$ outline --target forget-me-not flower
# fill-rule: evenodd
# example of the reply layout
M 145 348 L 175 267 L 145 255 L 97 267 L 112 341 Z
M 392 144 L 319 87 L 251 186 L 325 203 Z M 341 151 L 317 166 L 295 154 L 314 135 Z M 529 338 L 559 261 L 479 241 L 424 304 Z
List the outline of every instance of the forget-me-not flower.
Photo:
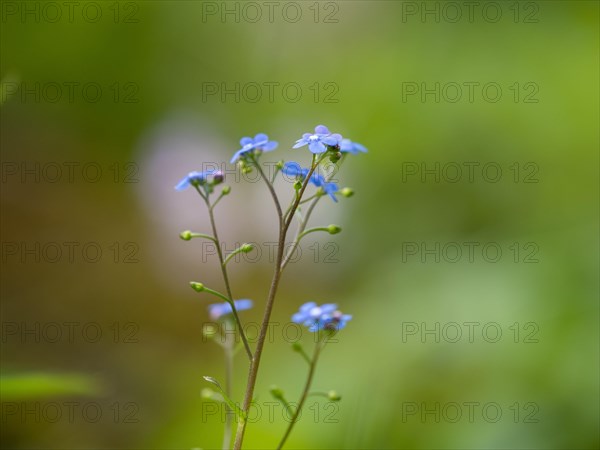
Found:
M 317 173 L 313 173 L 310 178 L 310 183 L 319 188 L 323 188 L 324 192 L 331 197 L 333 201 L 337 202 L 335 194 L 339 189 L 336 183 L 331 182 L 327 182 L 323 176 Z M 299 163 L 292 161 L 285 163 L 282 172 L 286 175 L 293 177 L 297 177 L 304 181 L 309 172 L 309 168 L 302 168 Z
M 225 315 L 230 314 L 233 312 L 231 305 L 228 302 L 222 303 L 212 304 L 208 306 L 209 314 L 211 320 L 215 321 Z M 235 300 L 234 303 L 237 311 L 247 310 L 251 308 L 253 304 L 252 300 L 246 299 L 241 299 L 239 300 Z
M 305 133 L 301 139 L 297 140 L 293 148 L 297 148 L 308 145 L 310 151 L 314 154 L 318 154 L 326 152 L 328 150 L 327 146 L 334 147 L 338 146 L 343 137 L 339 134 L 332 134 L 326 126 L 322 125 L 318 125 L 315 129 L 315 134 Z
M 361 144 L 354 142 L 349 139 L 342 139 L 340 143 L 340 152 L 345 153 L 350 153 L 355 155 L 361 153 L 365 153 L 369 150 Z
M 315 173 L 311 177 L 310 181 L 316 186 L 322 188 L 325 193 L 330 196 L 330 197 L 334 202 L 338 201 L 335 194 L 339 189 L 338 184 L 331 182 L 327 182 L 323 176 Z
M 337 304 L 324 304 L 319 306 L 314 302 L 308 302 L 301 306 L 299 311 L 292 316 L 292 322 L 300 324 L 308 327 L 309 331 L 313 332 L 324 329 L 331 329 L 338 330 L 344 328 L 347 322 L 352 319 L 352 315 L 343 314 L 337 310 Z
M 274 141 L 269 141 L 268 136 L 263 133 L 258 133 L 254 138 L 248 137 L 243 137 L 240 141 L 242 148 L 235 153 L 230 162 L 232 164 L 238 160 L 241 157 L 247 153 L 256 150 L 260 150 L 264 152 L 272 151 L 278 146 L 278 142 Z
M 221 171 L 215 170 L 210 170 L 202 172 L 195 171 L 191 172 L 178 183 L 174 188 L 178 191 L 182 191 L 186 189 L 190 186 L 196 184 L 202 185 L 208 181 L 208 177 L 212 176 L 214 182 L 219 182 L 223 181 L 223 175 Z

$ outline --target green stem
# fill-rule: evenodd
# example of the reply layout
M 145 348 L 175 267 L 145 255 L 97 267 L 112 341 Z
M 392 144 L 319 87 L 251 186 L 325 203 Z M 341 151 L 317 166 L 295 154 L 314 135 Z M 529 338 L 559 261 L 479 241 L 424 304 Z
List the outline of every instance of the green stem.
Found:
M 307 225 L 311 215 L 314 209 L 322 196 L 314 196 L 314 197 L 308 207 L 305 216 L 301 217 L 297 232 L 291 247 L 286 255 L 282 264 L 282 269 L 283 271 L 290 261 L 299 244 L 300 240 L 303 236 L 304 231 Z M 330 180 L 336 172 L 332 172 L 327 178 L 326 181 L 330 181 Z M 342 157 L 338 164 L 338 170 L 344 160 Z
M 240 253 L 246 251 L 243 249 L 243 245 L 242 245 L 230 253 L 225 259 L 223 263 L 223 265 L 227 265 L 228 262 L 236 255 Z
M 218 244 L 218 243 L 214 236 L 211 236 L 206 234 L 200 233 L 196 233 L 194 232 L 190 234 L 191 238 L 203 238 L 211 241 L 216 244 Z
M 234 341 L 227 335 L 224 347 L 226 368 L 225 391 L 227 395 L 230 399 L 232 395 L 233 377 L 234 351 Z M 225 406 L 227 409 L 226 413 L 222 449 L 225 450 L 229 450 L 230 449 L 232 433 L 232 417 L 233 411 L 226 404 Z
M 259 337 L 257 343 L 255 352 L 251 360 L 242 411 L 247 415 L 252 400 L 263 350 L 269 325 L 269 321 L 273 307 L 282 272 L 281 266 L 283 259 L 284 248 L 286 243 L 286 237 L 289 226 L 312 174 L 320 161 L 313 154 L 313 162 L 310 170 L 303 184 L 289 213 L 285 219 L 281 214 L 281 209 L 278 201 L 276 202 L 280 223 L 277 254 L 273 276 L 267 300 Z M 242 417 L 238 423 L 234 448 L 236 450 L 240 450 L 243 442 L 247 421 Z M 277 199 L 276 194 L 272 198 Z M 273 187 L 268 183 L 271 189 Z
M 239 332 L 245 348 L 249 360 L 252 360 L 252 352 L 244 332 L 242 324 L 235 306 L 229 281 L 227 270 L 224 264 L 224 260 L 216 225 L 213 211 L 214 205 L 211 205 L 208 197 L 204 195 L 197 185 L 195 186 L 196 190 L 204 200 L 207 206 L 209 213 L 209 217 L 216 244 L 217 253 L 228 298 L 224 298 L 231 306 L 233 315 L 238 326 Z M 216 291 L 211 292 L 215 293 Z
M 320 231 L 329 232 L 329 228 L 327 227 L 316 227 L 302 232 L 298 235 L 297 240 L 299 241 L 305 236 L 310 233 Z
M 282 448 L 289 436 L 294 426 L 297 421 L 307 397 L 308 397 L 310 388 L 314 375 L 318 358 L 325 342 L 319 341 L 315 346 L 313 357 L 311 361 L 309 371 L 306 382 L 297 407 L 284 435 L 277 448 L 279 450 Z
M 283 216 L 281 206 L 277 195 L 274 189 L 273 182 L 268 179 L 265 175 L 263 170 L 258 161 L 253 154 L 251 157 L 257 170 L 267 186 L 270 193 L 273 199 L 276 208 L 279 221 L 281 226 L 283 220 Z

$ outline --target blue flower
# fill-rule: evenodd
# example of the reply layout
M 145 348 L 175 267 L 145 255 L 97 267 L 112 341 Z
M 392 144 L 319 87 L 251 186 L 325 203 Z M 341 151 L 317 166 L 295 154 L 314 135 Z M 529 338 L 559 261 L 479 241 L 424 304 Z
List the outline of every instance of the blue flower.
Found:
M 314 302 L 308 302 L 301 306 L 299 311 L 292 316 L 292 322 L 300 324 L 308 327 L 309 331 L 313 332 L 324 329 L 340 330 L 345 327 L 347 322 L 352 319 L 351 315 L 342 314 L 337 308 L 337 304 L 324 304 L 319 306 Z
M 355 155 L 361 153 L 359 152 L 365 153 L 368 151 L 367 148 L 360 144 L 352 141 L 349 139 L 342 139 L 340 143 L 340 151 L 343 153 L 350 153 Z
M 222 316 L 230 314 L 233 312 L 230 304 L 225 302 L 225 303 L 210 304 L 208 307 L 210 319 L 214 321 L 218 320 Z M 253 304 L 252 300 L 246 299 L 241 299 L 239 300 L 235 300 L 234 303 L 237 311 L 247 310 L 251 308 Z
M 214 170 L 210 170 L 202 172 L 195 171 L 191 172 L 178 183 L 174 188 L 178 191 L 182 191 L 186 189 L 190 186 L 196 184 L 203 184 L 207 182 L 209 176 L 213 176 L 214 183 L 223 181 L 223 176 L 222 172 Z
M 317 187 L 323 188 L 324 192 L 331 197 L 333 201 L 337 202 L 335 194 L 339 189 L 336 183 L 331 182 L 327 182 L 323 176 L 317 173 L 313 173 L 310 178 L 310 182 Z M 297 177 L 304 181 L 309 172 L 309 168 L 302 168 L 299 163 L 292 161 L 285 163 L 282 172 L 287 175 L 293 177 Z
M 331 182 L 327 182 L 322 175 L 314 173 L 311 177 L 310 181 L 316 186 L 322 188 L 326 194 L 330 196 L 330 197 L 334 202 L 338 201 L 335 194 L 339 189 L 338 184 Z
M 326 152 L 328 150 L 327 146 L 334 147 L 338 145 L 342 139 L 341 134 L 332 134 L 326 126 L 322 125 L 318 125 L 315 129 L 315 134 L 305 133 L 301 139 L 297 140 L 293 148 L 298 148 L 307 145 L 309 146 L 309 150 L 314 154 L 318 154 Z
M 283 168 L 282 173 L 291 177 L 298 177 L 304 180 L 308 174 L 309 169 L 301 167 L 299 163 L 292 161 L 285 163 Z
M 243 137 L 240 141 L 242 148 L 235 153 L 230 162 L 232 164 L 245 154 L 254 150 L 260 150 L 266 152 L 274 150 L 278 146 L 278 142 L 274 141 L 269 141 L 268 136 L 263 133 L 258 133 L 254 138 L 248 137 Z

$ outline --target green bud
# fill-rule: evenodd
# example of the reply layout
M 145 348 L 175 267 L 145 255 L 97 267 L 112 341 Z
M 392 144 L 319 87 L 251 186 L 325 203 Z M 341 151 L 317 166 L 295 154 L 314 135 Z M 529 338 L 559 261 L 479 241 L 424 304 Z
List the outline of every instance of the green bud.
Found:
M 345 187 L 340 191 L 341 195 L 348 198 L 353 196 L 354 194 L 354 190 L 348 187 Z
M 240 247 L 240 251 L 244 253 L 248 253 L 252 251 L 254 249 L 254 245 L 246 243 Z
M 186 230 L 180 233 L 180 238 L 183 240 L 188 241 L 192 239 L 192 233 L 190 230 Z
M 304 349 L 299 341 L 296 341 L 292 343 L 292 349 L 296 352 L 300 352 Z
M 339 226 L 332 224 L 327 227 L 328 232 L 333 235 L 336 234 L 340 233 L 342 229 Z
M 285 161 L 282 160 L 278 161 L 275 165 L 275 167 L 278 171 L 279 170 L 283 169 L 284 165 L 284 162 Z
M 196 282 L 190 282 L 190 286 L 197 292 L 201 292 L 204 290 L 204 286 L 202 283 Z
M 273 384 L 270 388 L 270 392 L 273 397 L 276 398 L 283 398 L 284 394 L 284 393 L 278 386 L 274 385 Z
M 242 173 L 245 174 L 251 173 L 253 169 L 251 168 L 253 167 L 245 166 L 242 169 Z
M 222 194 L 224 195 L 228 195 L 231 191 L 231 187 L 227 185 L 225 186 L 223 186 L 222 190 Z
M 335 163 L 339 161 L 342 157 L 343 156 L 341 152 L 337 151 L 337 152 L 331 154 L 331 155 L 329 158 L 331 162 Z
M 341 399 L 341 397 L 336 391 L 332 390 L 330 391 L 329 391 L 327 395 L 330 401 L 340 401 Z
M 298 191 L 302 188 L 303 182 L 300 180 L 296 180 L 296 182 L 294 184 L 294 188 L 297 192 Z
M 320 197 L 321 196 L 325 195 L 325 191 L 322 187 L 318 187 L 316 191 L 316 195 Z

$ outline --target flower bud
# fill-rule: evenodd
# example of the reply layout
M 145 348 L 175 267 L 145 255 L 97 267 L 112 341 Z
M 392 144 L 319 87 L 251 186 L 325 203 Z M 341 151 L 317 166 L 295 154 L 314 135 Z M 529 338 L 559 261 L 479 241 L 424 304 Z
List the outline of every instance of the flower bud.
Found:
M 341 397 L 336 391 L 332 390 L 330 391 L 329 391 L 327 395 L 330 401 L 340 401 L 341 399 Z
M 270 392 L 273 397 L 276 398 L 283 398 L 284 393 L 278 386 L 274 385 L 273 384 L 270 388 Z
M 222 183 L 224 180 L 224 174 L 220 171 L 213 173 L 213 184 L 216 185 Z
M 296 341 L 292 343 L 292 349 L 296 352 L 300 352 L 304 349 L 299 341 Z
M 298 191 L 302 188 L 303 182 L 300 180 L 296 180 L 294 184 L 294 188 L 297 192 Z
M 180 238 L 183 240 L 188 241 L 192 239 L 192 233 L 190 230 L 186 230 L 180 233 Z
M 284 162 L 285 161 L 281 160 L 279 161 L 275 164 L 275 168 L 278 170 L 282 170 L 284 166 Z
M 240 251 L 244 253 L 248 253 L 252 251 L 254 249 L 254 245 L 252 244 L 245 243 L 240 247 Z
M 222 190 L 222 194 L 224 195 L 228 195 L 231 191 L 231 187 L 227 185 L 225 186 L 223 186 Z
M 333 235 L 336 234 L 340 233 L 342 229 L 339 226 L 332 224 L 327 227 L 328 232 Z
M 204 286 L 202 283 L 196 282 L 190 282 L 190 286 L 197 292 L 201 292 L 204 290 Z
M 343 156 L 341 152 L 337 151 L 334 154 L 333 152 L 329 158 L 331 162 L 335 163 L 339 161 L 342 157 Z
M 354 194 L 354 190 L 348 187 L 345 187 L 340 191 L 341 195 L 348 198 L 353 196 Z
M 253 169 L 251 168 L 253 167 L 245 166 L 242 169 L 242 174 L 246 174 L 251 173 Z

